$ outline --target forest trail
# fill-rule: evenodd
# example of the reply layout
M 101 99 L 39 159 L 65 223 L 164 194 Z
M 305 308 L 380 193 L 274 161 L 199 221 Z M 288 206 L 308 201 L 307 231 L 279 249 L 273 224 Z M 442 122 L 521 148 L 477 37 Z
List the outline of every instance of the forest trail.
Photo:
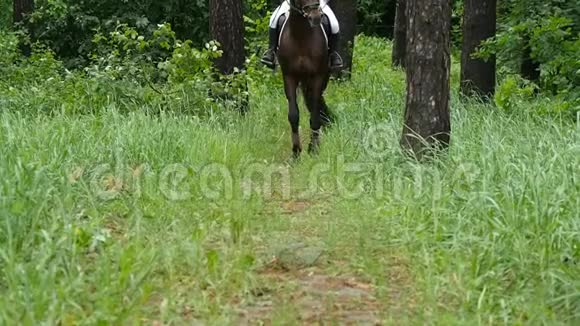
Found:
M 300 242 L 290 242 L 274 254 L 271 261 L 256 271 L 256 287 L 251 291 L 252 297 L 248 300 L 238 303 L 236 307 L 240 317 L 239 324 L 244 325 L 289 323 L 304 324 L 373 325 L 396 324 L 413 317 L 417 306 L 417 301 L 412 273 L 409 267 L 409 261 L 405 256 L 393 253 L 382 258 L 387 262 L 380 285 L 375 284 L 371 279 L 357 272 L 348 262 L 340 248 L 325 248 L 321 240 L 326 229 L 324 215 L 333 214 L 332 209 L 328 209 L 328 202 L 316 202 L 300 199 L 273 202 L 281 212 L 280 218 L 287 219 L 289 228 L 285 230 L 285 238 L 293 239 Z M 342 243 L 346 248 L 349 243 Z
M 353 80 L 330 84 L 328 100 L 338 121 L 324 136 L 318 156 L 303 155 L 300 161 L 287 164 L 291 152 L 287 108 L 279 75 L 254 66 L 248 72 L 251 108 L 243 118 L 231 112 L 232 107 L 207 101 L 206 76 L 199 74 L 199 84 L 186 82 L 164 86 L 165 95 L 137 86 L 138 79 L 118 80 L 77 70 L 63 76 L 66 67 L 44 51 L 31 61 L 8 55 L 6 88 L 0 90 L 0 216 L 0 325 L 308 325 L 312 324 L 451 325 L 503 324 L 580 325 L 579 222 L 579 137 L 577 121 L 549 113 L 565 108 L 550 98 L 526 97 L 515 79 L 507 79 L 500 94 L 510 108 L 463 100 L 458 91 L 461 70 L 456 59 L 452 63 L 453 140 L 449 153 L 428 164 L 409 160 L 401 151 L 400 143 L 406 97 L 405 72 L 391 68 L 391 44 L 379 38 L 359 36 L 356 45 Z M 302 109 L 302 135 L 305 146 L 309 139 L 308 113 Z M 0 36 L 0 44 L 17 45 L 18 36 Z

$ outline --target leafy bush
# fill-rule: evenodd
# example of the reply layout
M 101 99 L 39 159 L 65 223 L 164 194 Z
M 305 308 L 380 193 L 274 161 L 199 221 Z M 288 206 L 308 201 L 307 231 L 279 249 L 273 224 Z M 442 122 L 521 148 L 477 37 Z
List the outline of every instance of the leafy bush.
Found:
M 495 96 L 495 102 L 498 107 L 504 110 L 509 111 L 517 107 L 522 107 L 522 104 L 528 102 L 533 98 L 538 86 L 522 78 L 518 75 L 508 75 L 498 87 Z
M 258 46 L 265 44 L 266 39 L 265 36 L 267 35 L 269 27 L 269 22 L 272 11 L 270 6 L 267 0 L 251 0 L 245 2 L 244 18 L 245 24 L 245 34 L 248 45 L 253 46 Z
M 162 24 L 149 38 L 139 34 L 136 29 L 125 25 L 121 25 L 107 36 L 98 33 L 94 38 L 98 51 L 91 55 L 92 65 L 84 70 L 91 76 L 108 78 L 113 81 L 120 80 L 150 87 L 162 95 L 166 94 L 158 89 L 166 89 L 168 94 L 175 94 L 175 89 L 194 88 L 196 94 L 200 95 L 205 102 L 219 106 L 235 107 L 239 103 L 244 102 L 247 96 L 245 82 L 246 75 L 244 71 L 238 71 L 230 76 L 223 76 L 214 71 L 213 60 L 220 57 L 222 53 L 217 42 L 211 40 L 201 49 L 194 48 L 191 40 L 183 41 L 177 39 L 169 24 Z
M 57 77 L 64 71 L 62 64 L 55 58 L 55 54 L 49 49 L 44 46 L 36 44 L 33 48 L 33 52 L 30 57 L 26 58 L 21 55 L 19 47 L 19 37 L 18 33 L 12 33 L 0 32 L 0 74 L 2 77 L 1 81 L 11 86 L 26 83 L 40 84 L 44 81 Z
M 6 30 L 11 26 L 12 20 L 12 1 L 8 0 L 0 0 L 0 30 Z
M 0 30 L 0 71 L 3 71 L 12 67 L 9 67 L 14 63 L 19 56 L 18 51 L 18 38 L 16 34 L 4 32 Z M 4 73 L 1 74 L 4 75 Z
M 247 71 L 240 71 L 230 76 L 221 76 L 213 69 L 213 60 L 221 55 L 218 42 L 210 42 L 200 49 L 194 48 L 192 40 L 184 41 L 179 40 L 169 24 L 162 24 L 148 36 L 140 35 L 135 27 L 121 24 L 108 34 L 98 33 L 93 37 L 94 51 L 87 59 L 89 63 L 85 68 L 68 70 L 49 48 L 35 44 L 31 57 L 21 57 L 18 46 L 18 35 L 14 33 L 0 33 L 0 72 L 3 77 L 0 81 L 0 96 L 4 108 L 21 112 L 47 113 L 64 112 L 73 114 L 96 113 L 113 105 L 120 111 L 129 111 L 141 108 L 151 113 L 166 111 L 202 116 L 217 111 L 247 106 Z
M 152 0 L 141 1 L 129 0 L 122 1 L 110 0 L 88 0 L 84 1 L 66 0 L 39 0 L 35 3 L 37 8 L 32 18 L 36 37 L 47 44 L 61 57 L 65 59 L 67 66 L 72 67 L 86 64 L 86 59 L 89 53 L 93 52 L 92 37 L 96 30 L 103 34 L 107 34 L 115 30 L 119 24 L 134 26 L 140 34 L 150 36 L 157 28 L 157 24 L 170 23 L 178 39 L 190 39 L 197 45 L 201 45 L 208 37 L 208 8 L 207 1 L 201 0 L 190 1 L 170 0 L 161 2 Z
M 576 118 L 580 108 L 580 103 L 576 100 L 564 97 L 559 97 L 553 98 L 545 97 L 541 98 L 537 96 L 539 87 L 533 83 L 516 74 L 506 76 L 498 87 L 494 99 L 497 107 L 510 113 L 519 108 L 525 108 L 531 112 L 542 116 L 547 115 L 559 115 L 572 119 Z
M 164 63 L 159 65 L 162 70 L 166 71 L 169 81 L 173 83 L 181 83 L 191 81 L 193 77 L 198 76 L 201 74 L 207 76 L 213 72 L 212 60 L 221 56 L 222 52 L 219 48 L 219 44 L 215 40 L 205 44 L 205 47 L 200 50 L 193 48 L 192 41 L 176 41 L 171 58 Z
M 358 22 L 359 28 L 358 32 L 368 35 L 374 35 L 391 37 L 393 33 L 395 13 L 396 9 L 396 0 L 358 0 L 357 6 L 358 12 Z
M 68 68 L 88 65 L 87 56 L 95 51 L 92 36 L 97 32 L 106 35 L 116 30 L 117 26 L 122 25 L 134 26 L 138 33 L 147 37 L 152 35 L 159 24 L 169 23 L 174 31 L 177 38 L 181 40 L 191 40 L 194 47 L 202 46 L 209 38 L 208 19 L 209 11 L 207 0 L 182 1 L 178 0 L 170 0 L 161 2 L 152 0 L 141 1 L 131 0 L 120 1 L 112 0 L 37 0 L 32 20 L 36 39 L 48 45 L 65 63 Z M 360 0 L 359 5 L 359 31 L 366 34 L 391 35 L 394 16 L 395 0 Z M 260 49 L 264 41 L 268 25 L 272 2 L 267 0 L 249 0 L 245 2 L 245 16 L 248 45 Z M 6 26 L 11 25 L 7 16 Z M 7 7 L 10 3 L 2 0 Z M 2 9 L 3 14 L 8 12 Z
M 572 28 L 573 22 L 568 18 L 553 16 L 544 20 L 537 26 L 532 31 L 531 45 L 533 58 L 542 63 L 541 67 L 542 87 L 556 94 L 576 95 L 580 94 L 580 49 L 580 41 L 579 34 L 574 35 Z
M 480 57 L 486 58 L 493 54 L 497 55 L 500 76 L 508 76 L 501 87 L 510 87 L 514 82 L 512 74 L 519 74 L 525 53 L 525 49 L 529 50 L 530 59 L 539 65 L 541 74 L 538 82 L 538 89 L 548 95 L 554 95 L 571 111 L 576 111 L 580 105 L 580 63 L 580 28 L 577 23 L 580 19 L 579 8 L 571 2 L 556 0 L 544 1 L 534 0 L 530 1 L 510 0 L 500 3 L 500 15 L 499 28 L 496 37 L 485 42 L 479 54 Z
M 161 67 L 167 67 L 164 63 L 172 57 L 174 51 L 180 50 L 179 56 L 185 56 L 190 52 L 195 52 L 189 41 L 185 44 L 177 39 L 175 33 L 169 24 L 162 24 L 148 37 L 140 34 L 135 27 L 122 24 L 107 35 L 98 32 L 93 38 L 95 50 L 90 56 L 91 64 L 89 71 L 101 71 L 109 73 L 116 79 L 126 79 L 145 83 L 152 79 L 159 80 L 166 80 L 168 75 Z M 211 67 L 210 59 L 217 57 L 221 53 L 217 53 L 212 57 L 206 56 L 201 64 L 205 67 Z M 195 67 L 201 60 L 187 63 Z M 203 59 L 200 55 L 195 59 Z
M 577 72 L 580 67 L 580 63 L 577 59 L 580 54 L 580 47 L 579 34 L 574 34 L 572 21 L 568 18 L 555 16 L 551 16 L 535 22 L 528 21 L 511 27 L 506 31 L 499 33 L 494 39 L 487 41 L 480 55 L 487 58 L 492 52 L 498 54 L 504 72 L 519 72 L 522 58 L 522 49 L 529 46 L 531 50 L 531 57 L 540 64 L 542 75 L 542 88 L 557 93 L 563 91 L 569 91 L 574 85 L 578 85 L 579 79 Z

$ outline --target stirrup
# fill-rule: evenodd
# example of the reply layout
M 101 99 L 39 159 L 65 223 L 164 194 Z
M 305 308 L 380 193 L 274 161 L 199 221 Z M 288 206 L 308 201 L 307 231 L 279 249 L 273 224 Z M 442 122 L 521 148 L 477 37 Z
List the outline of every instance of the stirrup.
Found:
M 344 66 L 344 62 L 342 58 L 338 52 L 332 52 L 329 59 L 330 62 L 329 62 L 331 69 L 342 69 Z M 339 64 L 337 65 L 333 65 L 333 55 L 335 59 L 338 59 Z
M 260 59 L 260 62 L 268 67 L 272 69 L 275 69 L 276 65 L 276 55 L 274 50 L 273 49 L 269 49 L 266 53 L 264 53 Z M 268 53 L 270 53 L 272 54 L 271 58 L 265 58 Z
M 259 61 L 267 67 L 274 70 L 276 67 L 276 63 L 274 62 L 269 61 L 262 58 L 262 59 Z
M 330 67 L 332 69 L 340 69 L 344 68 L 344 64 L 342 61 L 341 63 L 337 65 L 333 65 L 331 62 Z

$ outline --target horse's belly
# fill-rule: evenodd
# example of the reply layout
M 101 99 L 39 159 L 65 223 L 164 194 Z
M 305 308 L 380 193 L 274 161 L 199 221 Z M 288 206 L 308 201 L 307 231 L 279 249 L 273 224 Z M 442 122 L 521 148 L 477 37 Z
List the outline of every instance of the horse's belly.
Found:
M 315 34 L 309 35 L 309 39 L 295 39 L 292 34 L 283 33 L 280 46 L 278 52 L 278 56 L 284 73 L 298 75 L 314 75 L 326 73 L 328 68 L 328 53 L 324 45 L 324 36 L 321 32 L 320 35 Z
M 318 72 L 319 68 L 312 59 L 306 56 L 299 56 L 296 58 L 295 65 L 295 69 L 304 73 L 309 73 L 313 74 Z

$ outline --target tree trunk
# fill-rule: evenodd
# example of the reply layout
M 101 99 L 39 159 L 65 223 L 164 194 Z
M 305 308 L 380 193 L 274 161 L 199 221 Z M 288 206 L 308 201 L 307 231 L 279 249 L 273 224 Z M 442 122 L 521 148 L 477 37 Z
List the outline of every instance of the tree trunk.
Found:
M 349 77 L 352 73 L 353 57 L 354 44 L 355 40 L 357 19 L 357 0 L 334 0 L 329 3 L 331 7 L 337 16 L 340 23 L 341 32 L 341 41 L 339 47 L 339 52 L 344 61 L 344 67 L 342 73 L 343 76 Z
M 540 65 L 537 61 L 533 59 L 531 55 L 532 53 L 529 36 L 525 35 L 523 39 L 524 39 L 524 46 L 522 54 L 522 61 L 520 71 L 521 69 L 521 76 L 529 81 L 538 82 L 540 78 L 541 74 Z
M 406 62 L 407 30 L 407 25 L 406 4 L 407 0 L 397 0 L 396 10 L 396 14 L 394 32 L 393 48 L 392 55 L 392 63 L 393 67 L 406 67 Z
M 13 20 L 14 24 L 16 24 L 24 22 L 26 17 L 32 13 L 34 9 L 34 0 L 13 0 Z
M 33 13 L 34 9 L 34 0 L 13 0 L 13 23 L 16 28 L 23 27 L 27 28 L 31 39 L 32 39 L 32 31 L 29 27 L 27 23 L 27 17 Z M 20 39 L 20 49 L 23 55 L 30 56 L 32 51 L 29 39 Z
M 465 0 L 464 4 L 463 39 L 463 43 L 461 67 L 461 92 L 465 95 L 470 96 L 475 94 L 483 98 L 488 98 L 494 94 L 496 82 L 496 59 L 494 55 L 486 61 L 479 59 L 473 58 L 473 54 L 477 51 L 482 42 L 494 36 L 496 32 L 496 16 L 497 0 Z
M 383 26 L 385 29 L 384 33 L 380 28 L 378 36 L 384 37 L 390 39 L 394 38 L 393 32 L 395 31 L 396 9 L 397 4 L 398 0 L 385 0 L 385 9 L 383 14 L 381 17 L 381 21 Z
M 242 8 L 242 1 L 238 0 L 209 0 L 210 18 L 210 33 L 211 37 L 220 43 L 223 53 L 222 57 L 217 59 L 215 63 L 218 70 L 224 74 L 231 74 L 236 67 L 240 69 L 244 66 L 245 57 L 244 26 Z
M 401 141 L 402 147 L 415 154 L 418 159 L 422 159 L 433 149 L 440 149 L 445 148 L 449 145 L 451 128 L 449 103 L 450 93 L 450 34 L 451 12 L 450 0 L 416 0 L 407 2 L 407 16 L 409 17 L 407 55 L 407 102 L 405 116 L 405 124 Z

